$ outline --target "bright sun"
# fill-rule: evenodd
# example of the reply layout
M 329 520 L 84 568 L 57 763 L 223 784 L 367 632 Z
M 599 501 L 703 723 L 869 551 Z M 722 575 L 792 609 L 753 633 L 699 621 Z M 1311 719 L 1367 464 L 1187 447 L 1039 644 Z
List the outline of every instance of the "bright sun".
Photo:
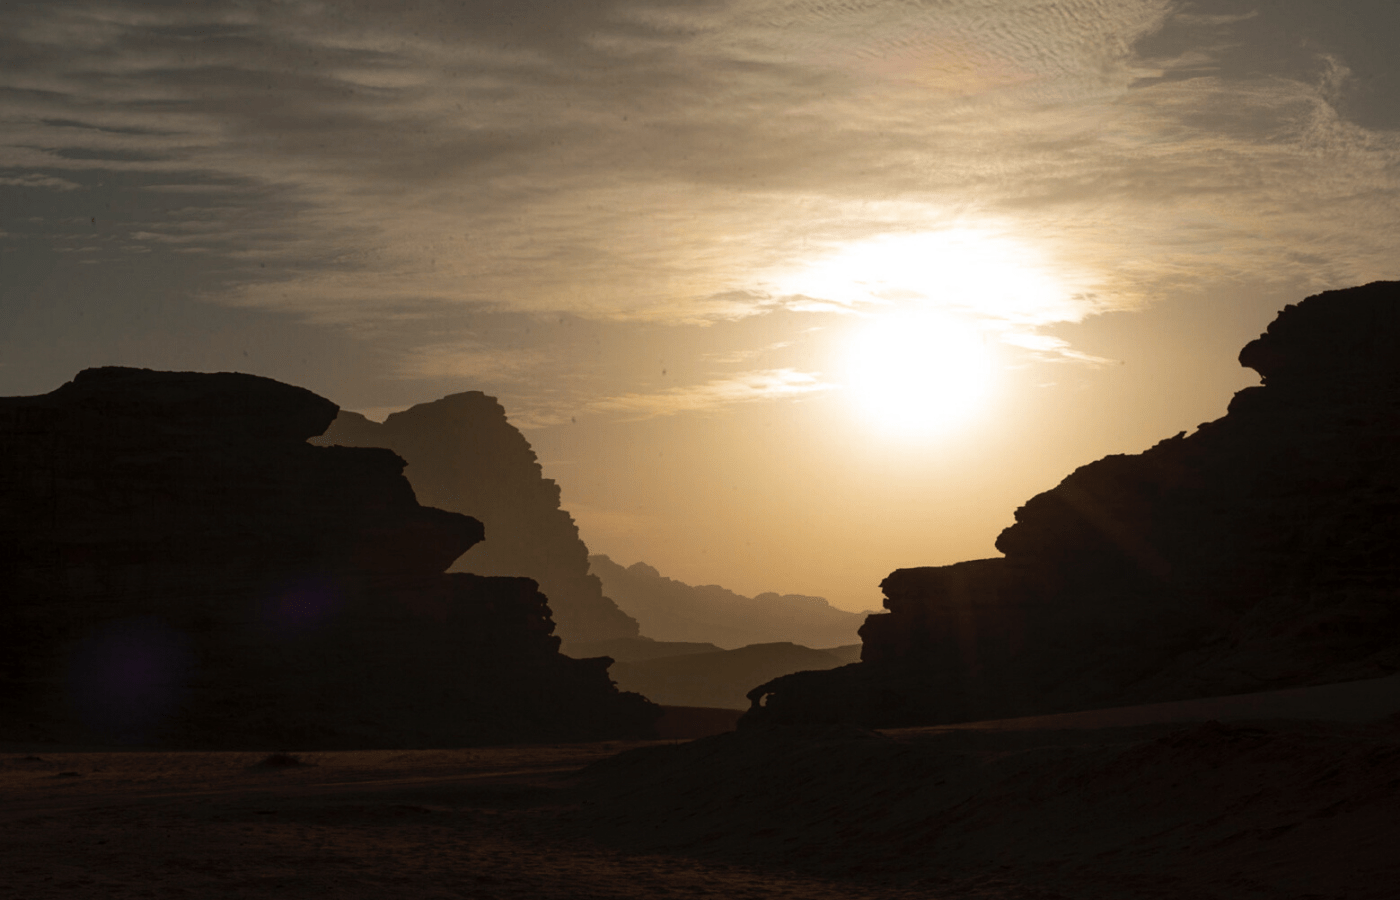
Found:
M 861 412 L 883 430 L 918 435 L 938 434 L 965 423 L 988 406 L 995 383 L 995 342 L 1047 322 L 1078 319 L 1079 302 L 1047 255 L 1034 246 L 991 228 L 960 227 L 932 231 L 890 234 L 828 247 L 824 252 L 773 271 L 770 280 L 776 293 L 800 299 L 794 307 L 862 313 L 867 324 L 855 330 L 844 360 L 844 384 Z
M 913 312 L 885 314 L 860 330 L 851 344 L 846 364 L 846 385 L 858 407 L 881 428 L 911 434 L 937 433 L 967 421 L 983 408 L 989 395 L 993 376 L 992 356 L 982 333 L 946 315 Z

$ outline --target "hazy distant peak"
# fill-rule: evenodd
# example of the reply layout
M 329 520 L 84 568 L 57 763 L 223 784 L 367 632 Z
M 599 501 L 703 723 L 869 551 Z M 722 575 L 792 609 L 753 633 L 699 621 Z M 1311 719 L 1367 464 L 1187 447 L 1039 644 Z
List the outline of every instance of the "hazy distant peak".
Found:
M 653 567 L 640 561 L 626 568 L 627 571 L 632 574 L 649 578 L 660 579 L 668 581 L 673 580 L 661 575 L 659 571 Z M 611 561 L 606 555 L 599 555 L 599 559 Z
M 644 634 L 657 640 L 671 642 L 706 642 L 730 649 L 750 645 L 798 644 L 806 647 L 849 645 L 859 640 L 857 631 L 865 616 L 832 607 L 825 598 L 768 592 L 749 598 L 718 585 L 693 586 L 664 576 L 655 568 L 641 561 L 625 568 L 602 554 L 589 557 L 591 572 L 602 580 L 603 590 L 622 610 L 637 619 Z
M 786 594 L 780 595 L 775 592 L 765 592 L 752 597 L 755 602 L 780 602 L 792 604 L 808 604 L 821 607 L 831 607 L 829 601 L 822 597 L 793 594 Z
M 506 411 L 496 398 L 479 391 L 468 391 L 449 395 L 437 400 L 416 404 L 408 409 L 390 414 L 384 421 L 385 426 L 405 425 L 425 419 L 437 421 L 466 423 L 477 429 L 489 421 L 494 427 L 497 423 L 504 424 L 508 421 Z

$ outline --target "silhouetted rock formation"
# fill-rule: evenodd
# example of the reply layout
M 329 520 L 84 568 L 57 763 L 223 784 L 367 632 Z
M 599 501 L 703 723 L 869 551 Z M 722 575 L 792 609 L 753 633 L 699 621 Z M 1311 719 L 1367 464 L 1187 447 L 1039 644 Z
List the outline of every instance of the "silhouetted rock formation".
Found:
M 389 450 L 310 446 L 336 416 L 335 404 L 304 390 L 250 375 L 178 373 L 109 368 L 88 370 L 47 396 L 0 399 L 0 655 L 4 667 L 0 731 L 5 738 L 225 747 L 296 743 L 303 746 L 395 746 L 643 734 L 660 711 L 638 695 L 621 694 L 609 683 L 606 660 L 574 660 L 560 655 L 546 600 L 529 579 L 442 573 L 483 535 L 479 521 L 419 505 L 402 473 L 404 462 Z
M 707 642 L 731 649 L 752 644 L 790 642 L 812 647 L 831 646 L 854 643 L 864 615 L 832 607 L 824 598 L 799 595 L 780 595 L 770 592 L 748 598 L 716 585 L 693 586 L 662 576 L 655 568 L 640 562 L 624 568 L 603 554 L 589 557 L 592 572 L 602 580 L 603 589 L 628 614 L 636 618 L 645 634 L 661 642 Z
M 554 480 L 546 479 L 526 438 L 507 421 L 505 411 L 495 399 L 476 391 L 456 394 L 390 415 L 382 425 L 356 413 L 342 411 L 318 443 L 362 447 L 388 447 L 408 462 L 405 474 L 422 504 L 471 515 L 485 523 L 488 539 L 453 568 L 478 574 L 522 576 L 534 579 L 549 599 L 560 637 L 569 645 L 638 636 L 638 624 L 605 596 L 597 578 L 588 572 L 588 552 L 569 513 L 560 508 L 560 491 Z
M 895 572 L 882 583 L 888 614 L 871 616 L 862 628 L 863 662 L 834 671 L 791 674 L 755 689 L 746 722 L 853 720 L 875 726 L 926 724 L 1232 693 L 1383 675 L 1400 667 L 1400 290 L 1400 283 L 1377 284 L 1321 294 L 1284 309 L 1265 334 L 1242 349 L 1240 361 L 1262 374 L 1265 384 L 1236 393 L 1226 417 L 1161 442 L 1142 454 L 1110 456 L 1076 470 L 1054 489 L 1030 499 L 996 542 L 1005 557 Z
M 614 662 L 609 673 L 620 689 L 640 693 L 658 703 L 670 706 L 690 706 L 743 709 L 749 706 L 745 696 L 751 688 L 781 675 L 804 670 L 824 670 L 854 662 L 859 652 L 859 644 L 823 651 L 786 642 L 751 645 L 737 649 L 698 653 L 686 653 L 648 659 Z

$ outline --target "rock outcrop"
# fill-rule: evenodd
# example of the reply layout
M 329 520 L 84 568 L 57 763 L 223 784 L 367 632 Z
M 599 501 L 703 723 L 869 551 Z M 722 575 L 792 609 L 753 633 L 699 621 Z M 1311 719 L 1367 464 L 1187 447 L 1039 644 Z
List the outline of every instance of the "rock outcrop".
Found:
M 791 642 L 809 647 L 829 647 L 855 643 L 864 615 L 832 607 L 825 598 L 793 594 L 781 595 L 770 592 L 747 598 L 717 585 L 693 586 L 661 575 L 656 568 L 640 562 L 624 568 L 605 555 L 589 556 L 591 571 L 602 580 L 603 588 L 628 615 L 635 617 L 648 637 L 666 642 L 707 642 L 731 649 L 754 644 Z
M 526 438 L 508 422 L 504 408 L 493 398 L 476 391 L 455 394 L 390 415 L 382 425 L 352 412 L 342 412 L 317 444 L 389 448 L 408 462 L 405 474 L 422 504 L 471 515 L 486 524 L 488 539 L 453 569 L 483 575 L 525 576 L 534 579 L 549 599 L 560 637 L 569 645 L 638 636 L 638 624 L 605 595 L 598 579 L 588 572 L 588 552 L 569 513 L 560 507 L 560 489 L 553 480 L 546 479 Z
M 1235 693 L 1384 675 L 1400 668 L 1400 352 L 1400 283 L 1379 283 L 1318 295 L 1284 309 L 1264 334 L 1243 349 L 1239 361 L 1259 372 L 1264 384 L 1237 393 L 1225 417 L 1163 441 L 1142 454 L 1110 456 L 1076 470 L 1057 487 L 1026 502 L 996 543 L 1003 557 L 893 572 L 882 584 L 887 612 L 866 620 L 862 662 L 841 669 L 791 674 L 754 689 L 745 723 L 849 720 L 872 726 L 929 724 Z
M 87 370 L 49 395 L 0 399 L 0 738 L 156 746 L 252 747 L 291 743 L 305 747 L 421 746 L 519 740 L 561 740 L 644 734 L 660 712 L 642 696 L 619 693 L 607 677 L 607 660 L 561 657 L 546 600 L 532 580 L 443 573 L 484 535 L 479 520 L 419 504 L 402 472 L 405 462 L 389 450 L 311 446 L 337 415 L 336 405 L 307 391 L 251 375 L 180 373 L 108 368 Z

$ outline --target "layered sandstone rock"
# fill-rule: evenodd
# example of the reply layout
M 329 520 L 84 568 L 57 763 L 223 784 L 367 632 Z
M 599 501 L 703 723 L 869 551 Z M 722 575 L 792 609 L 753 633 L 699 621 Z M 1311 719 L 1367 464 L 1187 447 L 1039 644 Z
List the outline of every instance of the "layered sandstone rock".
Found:
M 380 425 L 356 413 L 342 412 L 318 443 L 360 447 L 388 447 L 407 461 L 406 475 L 421 503 L 470 515 L 486 523 L 489 539 L 458 563 L 455 570 L 485 575 L 525 576 L 536 580 L 550 601 L 560 636 L 569 646 L 636 636 L 639 624 L 604 594 L 598 578 L 589 573 L 588 552 L 569 513 L 561 508 L 559 486 L 545 477 L 526 438 L 508 422 L 504 408 L 493 398 L 475 391 L 456 394 L 391 415 Z
M 1078 469 L 1056 487 L 1027 501 L 996 543 L 1004 558 L 893 572 L 882 584 L 888 612 L 866 620 L 862 662 L 842 669 L 789 675 L 753 690 L 748 722 L 847 719 L 878 726 L 926 724 L 1252 691 L 1381 675 L 1400 669 L 1400 356 L 1400 284 L 1379 283 L 1318 295 L 1283 310 L 1264 335 L 1244 348 L 1239 360 L 1263 375 L 1263 385 L 1238 392 L 1223 418 L 1164 441 L 1139 455 L 1113 455 Z
M 388 450 L 313 446 L 306 440 L 323 432 L 338 413 L 334 404 L 307 391 L 250 375 L 181 373 L 109 368 L 88 370 L 47 396 L 0 399 L 0 644 L 4 683 L 0 730 L 5 738 L 202 746 L 397 746 L 644 734 L 659 711 L 640 696 L 618 693 L 607 677 L 605 660 L 573 660 L 560 655 L 546 599 L 531 580 L 443 573 L 483 536 L 482 524 L 469 517 L 419 505 L 402 473 L 404 461 Z

